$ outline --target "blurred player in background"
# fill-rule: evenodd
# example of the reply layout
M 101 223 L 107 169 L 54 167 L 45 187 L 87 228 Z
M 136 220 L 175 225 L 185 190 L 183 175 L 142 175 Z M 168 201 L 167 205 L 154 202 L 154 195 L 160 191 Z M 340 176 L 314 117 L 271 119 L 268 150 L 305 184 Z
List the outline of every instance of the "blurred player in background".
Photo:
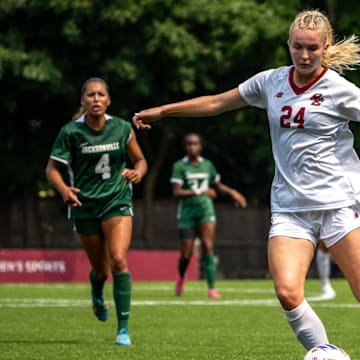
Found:
M 272 215 L 268 246 L 268 262 L 276 293 L 291 328 L 306 349 L 328 342 L 327 334 L 322 322 L 304 297 L 304 289 L 306 278 L 318 240 L 323 240 L 334 260 L 348 281 L 356 299 L 360 302 L 360 161 L 353 148 L 353 135 L 349 127 L 349 121 L 360 121 L 360 89 L 338 74 L 360 64 L 360 48 L 357 37 L 353 35 L 338 42 L 334 41 L 332 25 L 324 14 L 316 10 L 306 10 L 297 15 L 289 29 L 288 46 L 293 65 L 262 71 L 231 90 L 218 94 L 194 98 L 186 101 L 169 104 L 141 111 L 132 118 L 138 128 L 150 128 L 149 123 L 167 117 L 210 117 L 228 111 L 242 108 L 249 105 L 266 109 L 269 123 L 275 167 L 271 193 L 271 207 Z
M 332 299 L 337 295 L 331 284 L 330 278 L 331 274 L 331 254 L 324 244 L 323 241 L 319 241 L 318 246 L 316 252 L 316 264 L 321 284 L 321 293 L 323 299 Z
M 186 154 L 184 158 L 174 163 L 171 176 L 172 189 L 174 197 L 180 199 L 178 210 L 177 221 L 180 243 L 180 257 L 178 263 L 178 267 L 179 277 L 176 283 L 176 295 L 181 296 L 183 292 L 186 271 L 194 251 L 194 241 L 198 236 L 201 246 L 201 267 L 204 272 L 208 287 L 208 296 L 212 298 L 219 298 L 220 294 L 215 290 L 216 268 L 217 264 L 214 252 L 214 244 L 216 220 L 213 199 L 217 196 L 217 192 L 228 195 L 232 198 L 236 206 L 247 207 L 246 198 L 236 190 L 227 186 L 220 181 L 220 177 L 213 163 L 209 160 L 202 157 L 203 140 L 199 134 L 192 133 L 184 136 L 184 143 Z
M 132 233 L 132 185 L 140 182 L 147 170 L 147 165 L 130 123 L 105 113 L 111 102 L 107 84 L 101 78 L 90 78 L 82 86 L 80 111 L 72 121 L 63 126 L 56 139 L 46 169 L 47 178 L 60 194 L 65 204 L 69 206 L 69 216 L 86 252 L 92 267 L 90 274 L 91 292 L 94 313 L 99 320 L 104 321 L 108 319 L 108 305 L 104 298 L 104 284 L 111 272 L 113 279 L 113 294 L 116 310 L 118 327 L 115 343 L 118 345 L 131 346 L 128 328 L 128 320 L 130 312 L 131 282 L 127 261 L 127 255 Z M 65 183 L 62 167 L 67 167 L 70 173 L 70 184 Z M 134 168 L 126 168 L 126 156 L 129 156 Z

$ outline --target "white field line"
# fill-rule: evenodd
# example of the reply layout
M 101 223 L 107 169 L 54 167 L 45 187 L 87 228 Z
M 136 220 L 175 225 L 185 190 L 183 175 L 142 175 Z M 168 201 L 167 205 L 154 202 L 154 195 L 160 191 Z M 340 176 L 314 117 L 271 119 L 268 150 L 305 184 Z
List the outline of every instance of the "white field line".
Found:
M 229 293 L 252 294 L 274 294 L 274 289 L 248 288 L 242 288 L 220 287 L 216 289 L 221 293 Z M 167 291 L 174 292 L 174 286 L 151 286 L 145 285 L 147 286 L 136 285 L 136 282 L 134 285 L 134 290 L 139 291 L 164 291 L 169 292 Z M 205 291 L 203 286 L 199 286 L 195 287 L 191 286 L 191 285 L 187 288 L 185 284 L 186 292 L 203 292 Z
M 219 287 L 218 290 L 222 293 L 230 293 L 253 294 L 274 294 L 274 289 L 252 288 L 239 288 L 223 287 Z M 27 283 L 8 283 L 4 285 L 7 287 L 17 287 L 24 288 L 28 287 L 35 288 L 54 288 L 61 289 L 69 287 L 67 284 L 59 283 L 60 284 L 52 283 L 29 284 Z M 133 291 L 160 291 L 173 292 L 175 286 L 171 285 L 142 285 L 144 284 L 133 282 Z M 186 292 L 204 292 L 204 286 L 195 286 L 191 283 L 188 284 L 190 285 L 186 287 Z M 85 289 L 89 288 L 89 283 L 79 284 L 81 283 L 73 285 L 78 289 Z
M 194 300 L 190 301 L 182 300 L 135 300 L 131 302 L 132 306 L 181 306 L 185 305 L 190 306 L 257 306 L 278 307 L 279 305 L 278 301 L 275 297 L 274 299 L 253 299 L 231 300 Z M 53 307 L 88 307 L 91 305 L 89 300 L 63 299 L 30 298 L 29 298 L 0 298 L 0 308 L 30 308 Z M 322 303 L 317 303 L 315 307 L 330 308 L 360 308 L 360 304 L 354 303 L 355 304 L 337 303 L 324 302 Z M 308 298 L 309 301 L 319 301 L 322 299 L 316 298 Z M 109 301 L 110 304 L 114 306 L 113 302 Z
M 251 294 L 276 294 L 272 288 L 267 289 L 261 288 L 240 288 L 224 287 L 220 287 L 217 289 L 221 293 L 228 293 Z M 174 292 L 174 285 L 147 285 L 139 283 L 133 282 L 133 290 L 136 292 L 148 291 L 153 292 Z M 8 283 L 3 286 L 16 288 L 19 287 L 24 288 L 28 287 L 41 289 L 52 288 L 61 289 L 68 288 L 69 285 L 62 283 L 57 284 L 55 283 L 40 283 L 36 284 L 20 283 Z M 190 284 L 186 287 L 186 292 L 191 293 L 204 292 L 204 285 L 196 286 L 192 283 L 188 283 Z M 316 293 L 309 293 L 307 298 L 313 301 L 317 301 L 324 300 L 321 296 L 317 296 Z M 89 289 L 89 283 L 78 283 L 73 285 L 78 289 Z

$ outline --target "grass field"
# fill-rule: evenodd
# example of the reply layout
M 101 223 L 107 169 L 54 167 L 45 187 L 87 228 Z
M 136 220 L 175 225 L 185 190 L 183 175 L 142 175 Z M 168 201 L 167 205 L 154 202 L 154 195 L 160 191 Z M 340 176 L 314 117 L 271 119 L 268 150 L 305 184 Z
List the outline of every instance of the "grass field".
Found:
M 273 292 L 271 280 L 223 280 L 217 282 L 217 287 L 223 296 L 220 300 L 207 299 L 204 281 L 187 282 L 183 298 L 173 296 L 173 282 L 134 282 L 130 328 L 133 345 L 129 348 L 119 347 L 113 344 L 116 329 L 114 304 L 110 301 L 110 318 L 106 323 L 99 322 L 91 312 L 88 284 L 4 284 L 0 285 L 0 360 L 76 359 L 87 360 L 113 359 L 176 360 L 200 360 L 204 359 L 243 360 L 302 360 L 306 352 L 298 342 L 284 318 Z M 306 288 L 308 299 L 325 324 L 330 341 L 345 348 L 353 360 L 360 359 L 360 343 L 359 339 L 360 309 L 343 279 L 333 279 L 333 285 L 338 294 L 334 300 L 319 301 L 319 280 L 309 280 Z M 107 283 L 106 292 L 107 298 L 111 300 L 111 285 Z

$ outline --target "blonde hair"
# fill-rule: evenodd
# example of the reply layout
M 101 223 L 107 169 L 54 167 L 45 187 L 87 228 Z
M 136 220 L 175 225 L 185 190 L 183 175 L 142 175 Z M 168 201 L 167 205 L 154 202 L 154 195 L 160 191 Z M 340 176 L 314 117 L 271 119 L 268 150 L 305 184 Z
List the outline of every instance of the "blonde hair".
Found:
M 92 77 L 88 79 L 82 84 L 81 91 L 81 98 L 82 98 L 86 91 L 87 85 L 92 82 L 98 82 L 102 83 L 105 87 L 110 97 L 109 87 L 105 80 L 101 79 L 103 78 L 96 77 Z M 77 112 L 72 116 L 72 119 L 75 120 L 81 117 L 86 112 L 82 105 L 81 105 Z
M 359 38 L 354 34 L 349 37 L 335 43 L 332 25 L 327 16 L 318 10 L 306 10 L 299 13 L 295 18 L 289 29 L 289 43 L 294 29 L 295 28 L 320 31 L 322 33 L 324 40 L 324 44 L 328 47 L 322 58 L 322 65 L 342 73 L 346 70 L 354 70 L 356 66 L 360 64 L 360 49 Z

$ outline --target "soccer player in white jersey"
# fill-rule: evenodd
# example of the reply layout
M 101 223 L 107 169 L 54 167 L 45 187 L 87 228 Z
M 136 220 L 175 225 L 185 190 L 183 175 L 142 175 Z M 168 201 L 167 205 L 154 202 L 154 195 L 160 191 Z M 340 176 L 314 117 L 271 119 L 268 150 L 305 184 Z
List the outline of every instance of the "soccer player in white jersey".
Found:
M 305 280 L 318 240 L 323 240 L 335 261 L 348 281 L 356 299 L 360 301 L 360 162 L 353 148 L 353 135 L 349 128 L 349 121 L 360 121 L 360 89 L 338 74 L 345 70 L 350 70 L 360 63 L 360 48 L 357 37 L 353 35 L 339 42 L 334 41 L 332 27 L 327 17 L 318 10 L 307 10 L 298 14 L 289 28 L 288 46 L 293 64 L 259 73 L 233 89 L 216 95 L 204 96 L 140 111 L 134 115 L 133 122 L 139 128 L 149 128 L 151 122 L 167 117 L 208 117 L 250 105 L 266 109 L 269 121 L 275 167 L 275 173 L 271 194 L 271 206 L 272 216 L 268 245 L 268 263 L 276 294 L 284 311 L 285 316 L 300 342 L 308 349 L 318 344 L 328 342 L 327 334 L 321 321 L 304 297 Z
M 116 345 L 131 346 L 128 328 L 128 320 L 130 312 L 131 282 L 127 261 L 127 252 L 131 242 L 132 226 L 132 185 L 140 182 L 147 170 L 147 164 L 138 143 L 130 122 L 105 113 L 111 102 L 107 84 L 101 78 L 89 78 L 82 87 L 80 112 L 76 115 L 74 120 L 65 124 L 56 138 L 46 169 L 47 178 L 60 194 L 70 210 L 70 218 L 79 236 L 92 267 L 89 275 L 94 313 L 99 320 L 104 321 L 108 319 L 108 305 L 104 298 L 104 284 L 111 272 L 113 279 L 113 293 L 117 318 L 117 335 L 115 341 Z M 62 170 L 66 166 L 71 173 L 70 184 L 64 181 Z M 127 154 L 133 164 L 133 168 L 127 168 Z

